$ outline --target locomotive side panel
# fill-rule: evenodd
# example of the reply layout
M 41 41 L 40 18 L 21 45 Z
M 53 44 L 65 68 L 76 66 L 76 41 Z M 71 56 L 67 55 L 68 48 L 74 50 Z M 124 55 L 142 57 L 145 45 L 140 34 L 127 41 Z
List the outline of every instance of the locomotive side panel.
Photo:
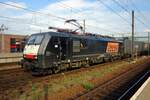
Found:
M 92 39 L 79 39 L 77 40 L 76 38 L 76 41 L 78 41 L 76 48 L 78 50 L 74 50 L 76 51 L 75 53 L 73 49 L 73 59 L 88 59 L 92 57 L 96 57 L 95 58 L 101 55 L 102 54 L 104 54 L 106 50 L 107 42 L 101 41 L 94 39 L 96 40 Z M 75 41 L 74 39 L 73 41 Z

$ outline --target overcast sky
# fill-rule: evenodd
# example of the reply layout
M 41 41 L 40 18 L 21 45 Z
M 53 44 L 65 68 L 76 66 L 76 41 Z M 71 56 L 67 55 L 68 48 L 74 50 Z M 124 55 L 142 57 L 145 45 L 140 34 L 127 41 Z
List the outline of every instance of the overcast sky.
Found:
M 149 18 L 150 12 L 150 0 L 0 0 L 0 25 L 4 24 L 9 29 L 4 33 L 15 34 L 26 34 L 26 35 L 39 32 L 49 31 L 47 27 L 52 26 L 64 28 L 72 28 L 74 29 L 76 27 L 64 23 L 65 19 L 76 19 L 81 24 L 83 24 L 83 20 L 85 19 L 86 25 L 86 32 L 99 33 L 97 34 L 115 35 L 113 36 L 120 35 L 130 35 L 131 29 L 131 11 L 135 9 L 135 29 L 136 35 L 145 35 L 148 33 L 141 33 L 150 28 L 150 16 Z M 21 7 L 19 8 L 15 8 L 17 7 Z M 24 9 L 19 9 L 22 8 Z M 22 10 L 25 9 L 27 10 Z M 36 12 L 31 12 L 34 11 Z

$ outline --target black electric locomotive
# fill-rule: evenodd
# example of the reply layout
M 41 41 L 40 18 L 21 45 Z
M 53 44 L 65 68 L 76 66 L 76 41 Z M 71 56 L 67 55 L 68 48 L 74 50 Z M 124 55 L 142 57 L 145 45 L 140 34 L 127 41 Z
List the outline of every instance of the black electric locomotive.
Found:
M 104 61 L 107 61 L 119 58 L 122 54 L 123 52 L 122 42 L 116 41 L 114 38 L 94 35 L 81 35 L 73 34 L 65 32 L 46 32 L 44 33 L 40 33 L 31 35 L 24 49 L 23 55 L 23 59 L 21 63 L 23 68 L 31 70 L 33 74 L 39 74 L 56 73 L 62 70 L 75 67 L 89 66 L 90 64 L 97 63 Z

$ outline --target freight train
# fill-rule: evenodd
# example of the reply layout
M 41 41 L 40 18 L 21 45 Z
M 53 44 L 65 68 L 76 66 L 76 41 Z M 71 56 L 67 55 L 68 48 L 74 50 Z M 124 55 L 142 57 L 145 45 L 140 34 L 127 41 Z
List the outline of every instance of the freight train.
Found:
M 111 37 L 98 35 L 86 34 L 82 35 L 78 35 L 73 33 L 60 30 L 57 32 L 45 32 L 31 35 L 26 44 L 24 50 L 23 55 L 23 59 L 21 62 L 22 67 L 26 69 L 31 70 L 33 75 L 40 75 L 52 73 L 56 73 L 62 70 L 63 70 L 80 67 L 86 67 L 92 64 L 103 62 L 110 61 L 117 59 L 121 59 L 127 55 L 131 56 L 130 49 L 130 41 L 118 41 L 115 39 Z M 136 49 L 137 47 L 137 52 L 140 54 L 144 54 L 144 52 L 147 52 L 148 48 L 148 44 L 138 43 Z

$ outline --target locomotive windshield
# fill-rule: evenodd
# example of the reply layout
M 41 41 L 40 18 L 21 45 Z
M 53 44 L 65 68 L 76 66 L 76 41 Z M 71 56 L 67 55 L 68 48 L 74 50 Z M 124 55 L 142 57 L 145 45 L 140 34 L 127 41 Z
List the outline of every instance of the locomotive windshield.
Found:
M 28 44 L 30 45 L 35 44 L 40 44 L 41 43 L 44 36 L 42 35 L 34 35 L 30 37 L 27 43 Z

